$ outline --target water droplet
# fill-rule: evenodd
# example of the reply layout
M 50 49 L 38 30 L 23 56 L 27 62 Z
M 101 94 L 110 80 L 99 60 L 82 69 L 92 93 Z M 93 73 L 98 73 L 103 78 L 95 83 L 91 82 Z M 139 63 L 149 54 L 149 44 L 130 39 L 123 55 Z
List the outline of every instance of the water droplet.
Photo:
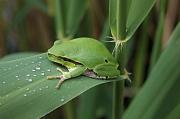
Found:
M 26 90 L 29 90 L 29 88 L 26 88 Z
M 33 76 L 35 77 L 38 76 L 34 74 Z
M 46 75 L 44 74 L 46 73 L 41 73 L 42 76 Z
M 16 80 L 21 80 L 19 78 Z
M 62 97 L 61 101 L 63 102 L 64 100 Z
M 49 69 L 46 71 L 50 72 L 52 70 Z
M 31 62 L 34 63 L 34 61 Z
M 40 65 L 42 62 L 39 62 Z
M 24 94 L 25 98 L 27 95 L 28 94 Z
M 7 71 L 7 69 L 4 69 L 4 71 Z
M 45 88 L 50 88 L 47 86 L 45 86 Z
M 18 65 L 16 65 L 14 66 L 18 67 Z
M 42 88 L 39 88 L 39 90 L 42 90 Z
M 40 67 L 36 67 L 37 70 L 40 70 Z
M 28 79 L 29 83 L 30 82 L 34 81 L 32 79 Z
M 5 84 L 7 82 L 4 81 L 1 83 Z
M 29 77 L 31 75 L 29 74 L 25 75 Z
M 20 76 L 17 75 L 14 77 L 18 78 Z
M 33 69 L 32 71 L 34 72 L 37 71 Z
M 38 58 L 42 59 L 42 57 L 40 57 Z

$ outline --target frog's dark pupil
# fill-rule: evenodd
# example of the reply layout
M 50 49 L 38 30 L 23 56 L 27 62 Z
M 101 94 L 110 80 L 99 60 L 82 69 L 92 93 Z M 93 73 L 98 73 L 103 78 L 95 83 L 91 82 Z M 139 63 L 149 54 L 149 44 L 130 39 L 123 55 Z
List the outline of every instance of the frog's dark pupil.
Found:
M 105 62 L 108 63 L 108 60 L 106 59 L 105 58 Z

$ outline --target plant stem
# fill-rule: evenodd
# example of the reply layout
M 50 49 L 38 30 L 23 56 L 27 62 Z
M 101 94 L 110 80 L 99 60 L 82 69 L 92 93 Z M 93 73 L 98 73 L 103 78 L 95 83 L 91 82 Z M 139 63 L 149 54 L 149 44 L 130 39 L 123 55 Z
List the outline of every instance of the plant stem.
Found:
M 66 119 L 74 119 L 74 112 L 73 105 L 73 101 L 71 101 L 67 103 L 64 108 L 65 112 Z
M 64 4 L 63 6 L 63 1 L 61 0 L 56 0 L 55 5 L 56 3 L 56 15 L 55 19 L 56 27 L 57 38 L 62 40 L 62 38 L 63 40 L 65 36 L 64 25 L 63 8 Z
M 112 111 L 113 111 L 112 115 L 112 119 L 121 119 L 122 117 L 124 105 L 123 107 L 123 98 L 124 84 L 124 80 L 122 80 L 118 82 L 113 82 L 113 107 Z M 124 45 L 123 48 L 119 48 L 122 46 L 119 46 L 115 51 L 115 57 L 119 62 L 119 69 L 122 75 L 124 75 L 125 71 L 124 73 L 125 65 L 125 49 L 126 49 Z M 120 60 L 117 59 L 122 59 Z
M 116 29 L 117 35 L 115 39 L 116 39 L 116 45 L 114 51 L 115 51 L 114 53 L 115 57 L 119 64 L 119 67 L 118 67 L 121 73 L 121 75 L 124 75 L 125 73 L 125 59 L 126 49 L 126 45 L 125 43 L 122 47 L 119 43 L 125 39 L 126 35 L 126 5 L 126 0 L 117 0 L 116 3 L 117 3 L 116 14 L 116 21 L 117 21 L 116 25 Z M 113 100 L 112 119 L 120 119 L 122 118 L 123 110 L 123 96 L 124 84 L 124 80 L 121 81 L 113 83 Z
M 166 0 L 160 0 L 160 10 L 159 10 L 160 12 L 158 25 L 155 37 L 153 48 L 151 59 L 151 61 L 149 71 L 150 72 L 152 68 L 153 68 L 157 61 L 160 55 L 162 49 L 162 45 L 161 43 L 163 35 L 164 27 L 164 22 L 165 12 L 166 4 Z
M 148 41 L 148 30 L 149 18 L 151 17 L 147 17 L 142 26 L 141 33 L 142 31 L 142 35 L 140 36 L 139 43 L 137 49 L 137 51 L 135 57 L 134 71 L 134 75 L 133 86 L 135 90 L 135 92 L 139 90 L 143 82 L 145 71 L 145 65 L 147 58 Z

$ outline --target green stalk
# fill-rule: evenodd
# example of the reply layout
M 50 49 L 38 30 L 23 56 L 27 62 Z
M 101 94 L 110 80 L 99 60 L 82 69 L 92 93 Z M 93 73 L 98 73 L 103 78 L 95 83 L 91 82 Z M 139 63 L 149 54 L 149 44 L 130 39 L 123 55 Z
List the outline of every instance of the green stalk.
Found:
M 116 3 L 116 17 L 115 15 L 116 19 L 116 28 L 115 30 L 117 34 L 116 35 L 114 39 L 117 39 L 114 41 L 116 41 L 115 45 L 114 52 L 115 57 L 119 64 L 119 67 L 118 67 L 122 75 L 126 74 L 125 73 L 124 68 L 125 70 L 125 60 L 126 48 L 126 44 L 123 44 L 123 46 L 121 46 L 121 42 L 125 39 L 126 33 L 126 5 L 126 0 L 117 0 Z M 120 119 L 122 118 L 123 108 L 123 95 L 124 85 L 124 81 L 120 81 L 118 82 L 114 82 L 113 85 L 113 98 L 112 115 L 112 119 Z M 110 5 L 111 7 L 113 6 L 111 5 Z
M 134 74 L 133 87 L 138 90 L 140 88 L 143 81 L 144 76 L 145 72 L 144 73 L 145 68 L 145 64 L 147 57 L 148 37 L 148 31 L 149 17 L 147 17 L 142 26 L 142 36 L 141 34 L 139 44 L 137 48 L 137 52 L 135 56 Z
M 69 102 L 64 106 L 66 119 L 74 119 L 75 115 L 74 114 L 73 101 L 73 100 Z
M 56 15 L 55 19 L 56 27 L 57 38 L 63 40 L 65 36 L 65 27 L 64 29 L 65 25 L 64 27 L 65 23 L 63 22 L 65 22 L 63 18 L 64 18 L 63 12 L 63 8 L 64 4 L 63 5 L 63 0 L 56 0 L 55 5 L 56 3 Z
M 150 72 L 152 68 L 153 68 L 157 61 L 161 53 L 162 48 L 162 44 L 161 43 L 163 34 L 164 24 L 165 12 L 166 0 L 160 0 L 160 11 L 159 9 L 160 13 L 159 20 L 157 29 L 155 37 L 153 49 L 151 58 L 151 62 L 149 70 Z

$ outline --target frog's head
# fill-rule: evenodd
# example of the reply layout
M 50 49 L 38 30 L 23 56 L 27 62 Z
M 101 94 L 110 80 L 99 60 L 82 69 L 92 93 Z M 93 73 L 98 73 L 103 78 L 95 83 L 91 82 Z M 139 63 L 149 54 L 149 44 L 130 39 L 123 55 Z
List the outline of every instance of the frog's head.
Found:
M 118 64 L 114 59 L 112 60 L 105 59 L 104 62 L 103 62 L 100 64 L 95 66 L 94 70 L 93 70 L 98 76 L 102 76 L 108 78 L 114 78 L 120 75 L 120 71 L 118 69 Z

